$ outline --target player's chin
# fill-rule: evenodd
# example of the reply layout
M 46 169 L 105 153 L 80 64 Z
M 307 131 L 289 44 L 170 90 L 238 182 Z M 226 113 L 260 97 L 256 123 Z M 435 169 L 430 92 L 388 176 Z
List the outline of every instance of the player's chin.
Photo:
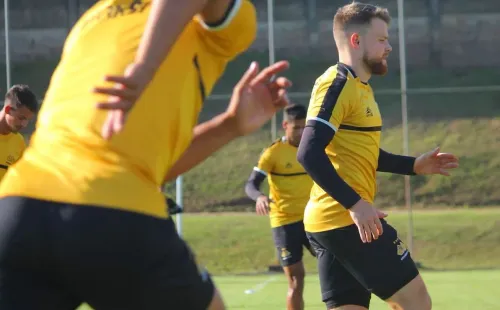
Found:
M 383 76 L 387 74 L 388 70 L 388 66 L 386 61 L 385 60 L 372 67 L 372 74 L 375 75 Z

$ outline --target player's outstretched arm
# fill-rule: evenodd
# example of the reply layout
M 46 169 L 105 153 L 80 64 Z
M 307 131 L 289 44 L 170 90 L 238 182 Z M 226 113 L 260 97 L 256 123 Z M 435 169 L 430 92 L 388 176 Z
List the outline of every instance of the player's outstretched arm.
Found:
M 277 111 L 287 105 L 288 101 L 286 94 L 286 89 L 291 86 L 291 82 L 284 77 L 280 77 L 271 82 L 272 77 L 287 69 L 290 65 L 285 61 L 280 61 L 260 71 L 257 63 L 253 62 L 250 67 L 235 87 L 232 96 L 230 103 L 226 111 L 210 120 L 195 127 L 193 140 L 186 151 L 167 174 L 165 182 L 170 181 L 194 167 L 225 145 L 236 138 L 253 132 L 268 122 Z
M 429 152 L 423 154 L 416 158 L 415 157 L 393 154 L 380 149 L 377 171 L 405 175 L 415 175 L 438 174 L 446 176 L 450 175 L 449 170 L 457 168 L 459 166 L 458 159 L 455 155 L 447 153 L 439 153 L 439 147 Z
M 398 155 L 391 153 L 387 152 L 380 148 L 379 153 L 378 164 L 377 171 L 382 172 L 405 175 L 415 175 L 414 166 L 416 158 L 410 156 Z

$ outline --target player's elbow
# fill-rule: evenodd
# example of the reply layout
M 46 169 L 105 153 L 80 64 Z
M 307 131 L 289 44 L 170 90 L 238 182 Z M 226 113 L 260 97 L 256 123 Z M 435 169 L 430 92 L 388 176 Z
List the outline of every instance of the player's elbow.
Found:
M 252 198 L 252 194 L 254 190 L 254 186 L 252 182 L 251 181 L 247 181 L 245 184 L 244 191 L 245 189 L 245 195 L 246 193 L 247 197 Z

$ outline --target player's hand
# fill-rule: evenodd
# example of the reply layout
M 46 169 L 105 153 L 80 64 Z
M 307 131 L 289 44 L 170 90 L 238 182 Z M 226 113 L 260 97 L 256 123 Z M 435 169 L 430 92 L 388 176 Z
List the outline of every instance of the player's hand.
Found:
M 261 197 L 260 195 L 256 201 L 256 213 L 259 215 L 267 215 L 269 212 L 269 204 L 270 202 L 268 197 L 263 195 Z
M 364 243 L 372 241 L 372 236 L 375 241 L 383 232 L 382 225 L 379 218 L 383 218 L 388 215 L 376 209 L 369 203 L 362 199 L 349 209 L 350 215 L 357 227 L 362 241 Z
M 95 93 L 107 95 L 109 96 L 107 101 L 98 103 L 97 106 L 98 109 L 109 110 L 108 115 L 101 132 L 103 138 L 108 139 L 122 130 L 129 112 L 140 97 L 147 85 L 154 76 L 154 72 L 143 65 L 134 63 L 126 68 L 123 76 L 106 76 L 105 81 L 115 83 L 113 87 L 95 87 L 93 91 Z
M 291 82 L 287 79 L 283 77 L 272 78 L 289 67 L 289 63 L 285 61 L 280 61 L 260 71 L 257 63 L 253 61 L 247 71 L 235 87 L 232 96 L 231 101 L 225 113 L 231 121 L 231 127 L 234 127 L 235 133 L 239 135 L 246 135 L 258 129 L 268 122 L 277 111 L 286 106 L 289 102 L 285 90 L 291 86 Z
M 414 172 L 419 175 L 442 174 L 440 175 L 449 176 L 450 174 L 448 170 L 453 169 L 459 167 L 459 161 L 457 157 L 452 154 L 446 153 L 440 153 L 440 148 L 438 147 L 432 151 L 423 154 L 418 157 L 415 161 L 414 168 Z

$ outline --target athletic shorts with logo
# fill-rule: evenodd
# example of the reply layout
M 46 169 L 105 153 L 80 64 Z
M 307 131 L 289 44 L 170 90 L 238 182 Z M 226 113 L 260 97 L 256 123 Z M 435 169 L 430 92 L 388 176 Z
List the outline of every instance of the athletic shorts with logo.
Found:
M 360 238 L 357 226 L 353 225 L 323 232 L 307 233 L 311 244 L 316 253 L 322 295 L 322 299 L 329 309 L 339 307 L 343 305 L 358 305 L 368 308 L 372 293 L 385 301 L 416 277 L 419 273 L 417 268 L 407 248 L 397 235 L 397 231 L 384 220 L 380 220 L 383 227 L 383 233 L 378 239 L 368 243 L 363 243 Z
M 295 264 L 301 261 L 303 257 L 303 250 L 304 246 L 313 256 L 314 254 L 304 229 L 304 225 L 302 221 L 272 228 L 273 237 L 279 260 L 281 265 L 285 267 Z

